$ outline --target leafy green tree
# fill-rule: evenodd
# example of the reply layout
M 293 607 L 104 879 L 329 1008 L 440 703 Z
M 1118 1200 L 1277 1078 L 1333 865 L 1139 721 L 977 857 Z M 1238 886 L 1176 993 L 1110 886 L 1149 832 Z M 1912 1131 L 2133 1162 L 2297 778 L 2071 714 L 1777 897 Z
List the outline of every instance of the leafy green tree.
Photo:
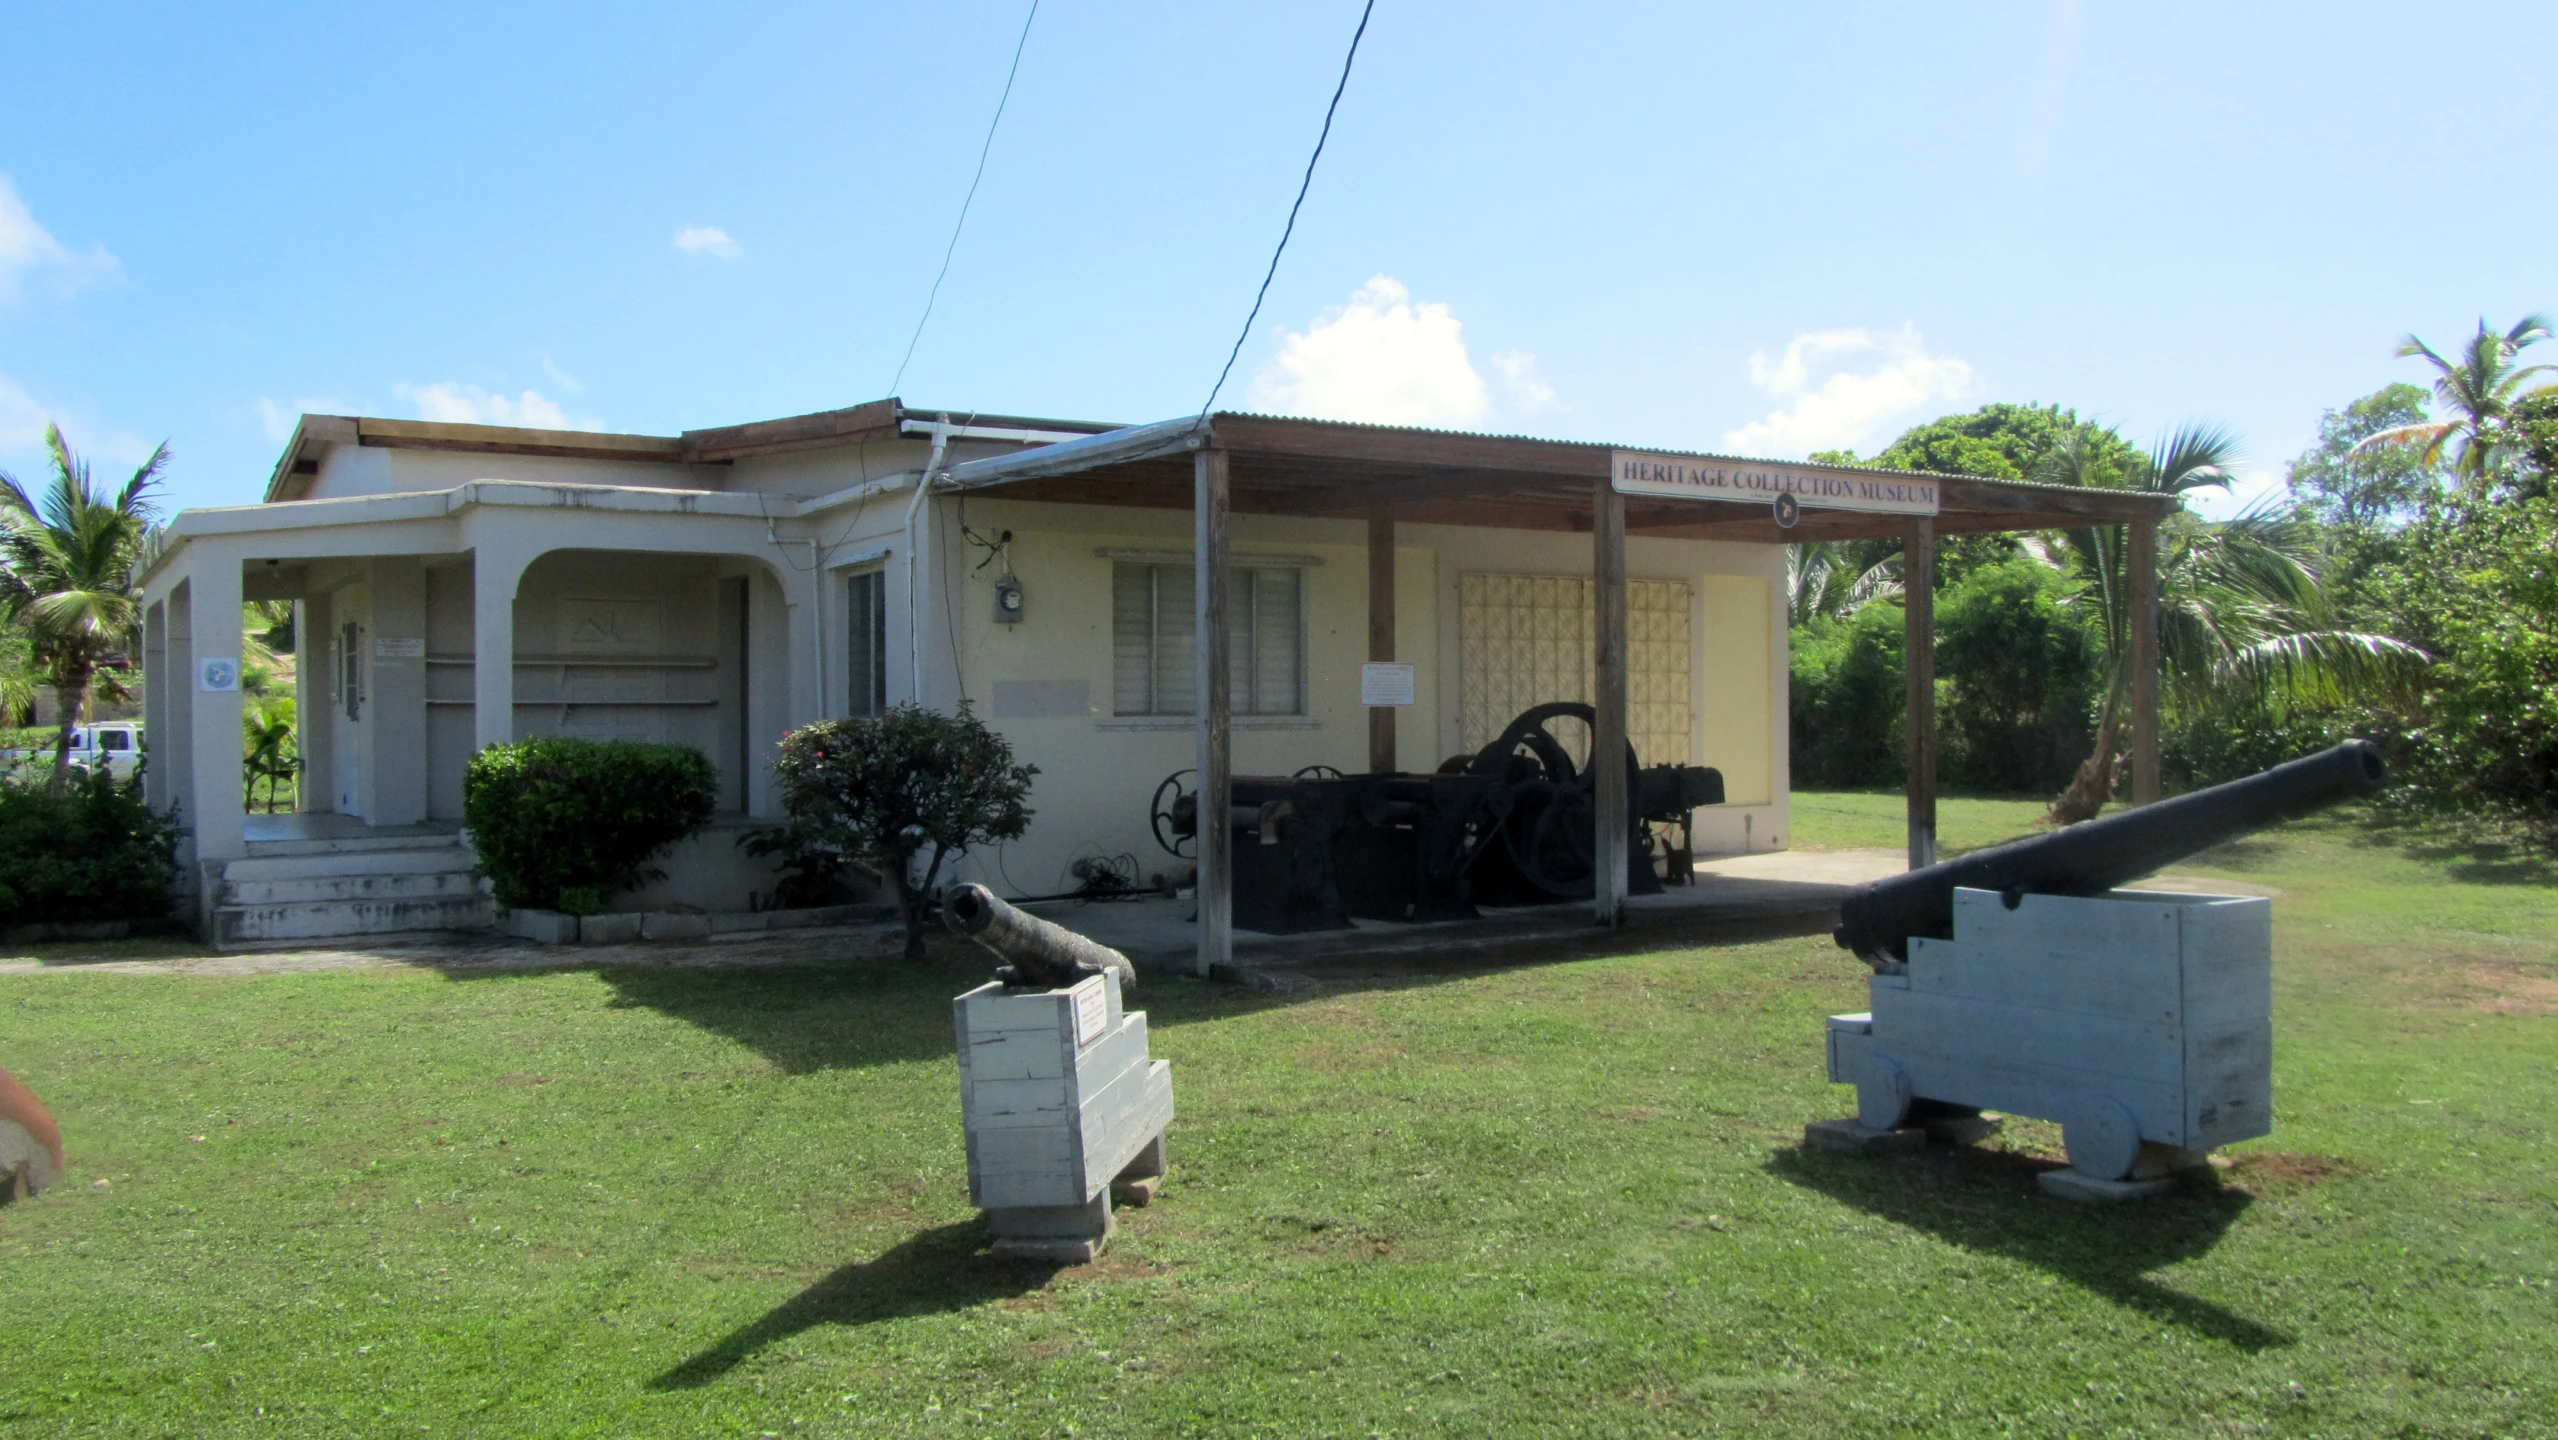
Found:
M 14 478 L 0 472 L 0 616 L 26 634 L 31 658 L 55 693 L 62 713 L 50 793 L 59 798 L 66 782 L 72 735 L 94 684 L 111 698 L 123 698 L 123 687 L 108 661 L 135 650 L 140 620 L 139 594 L 133 572 L 158 516 L 149 496 L 169 457 L 164 442 L 112 496 L 93 485 L 88 466 L 69 451 L 57 427 L 47 426 L 46 440 L 54 474 L 41 502 Z
M 2319 520 L 2337 525 L 2370 527 L 2410 511 L 2446 477 L 2443 466 L 2412 445 L 2366 447 L 2361 443 L 2378 434 L 2430 423 L 2424 389 L 2402 381 L 2322 414 L 2314 447 L 2292 461 L 2285 477 L 2292 492 Z
M 2558 386 L 2535 391 L 2516 400 L 2510 410 L 2510 434 L 2516 452 L 2511 485 L 2521 498 L 2536 498 L 2558 493 Z
M 1975 790 L 2012 793 L 2050 789 L 2066 783 L 2092 743 L 2091 720 L 2102 678 L 2096 629 L 2066 576 L 2038 558 L 2019 556 L 2003 564 L 1980 567 L 1947 588 L 1937 603 L 1938 724 L 1943 746 L 1943 773 L 1949 784 Z
M 1869 463 L 1881 467 L 2017 481 L 2037 478 L 2050 458 L 2065 445 L 2075 443 L 2087 452 L 2087 464 L 2110 463 L 2118 468 L 2129 465 L 2138 453 L 2110 430 L 2061 406 L 1993 403 L 1966 414 L 1941 417 L 1908 430 Z
M 2453 360 L 2444 358 L 2411 333 L 2395 352 L 2401 357 L 2421 357 L 2438 372 L 2433 387 L 2446 418 L 2405 424 L 2378 431 L 2359 443 L 2369 449 L 2408 448 L 2430 465 L 2449 454 L 2454 473 L 2472 494 L 2485 494 L 2500 480 L 2513 452 L 2512 407 L 2526 392 L 2524 383 L 2552 368 L 2548 365 L 2518 365 L 2520 351 L 2549 337 L 2552 323 L 2545 315 L 2527 315 L 2500 335 L 2482 317 L 2476 333 Z
M 267 813 L 275 813 L 281 784 L 296 777 L 301 767 L 295 739 L 295 703 L 290 697 L 263 698 L 243 708 L 244 774 L 244 807 L 255 803 L 257 787 L 263 781 L 267 788 Z
M 2319 554 L 2314 534 L 2299 519 L 2259 507 L 2228 521 L 2207 522 L 2180 510 L 2161 526 L 2158 567 L 2159 649 L 2165 680 L 2176 699 L 2200 707 L 2238 695 L 2285 694 L 2306 703 L 2335 703 L 2358 691 L 2403 681 L 2426 660 L 2421 650 L 2389 636 L 2340 627 L 2315 567 Z M 2094 750 L 2053 806 L 2052 819 L 2067 824 L 2093 817 L 2112 795 L 2131 687 L 2132 613 L 2125 526 L 2065 531 L 2064 547 L 2081 599 L 2097 617 L 2105 677 Z M 2225 484 L 2238 453 L 2234 437 L 2212 426 L 2186 426 L 2118 469 L 2113 450 L 2074 441 L 2057 452 L 2043 473 L 2055 483 L 2092 484 L 2174 497 Z
M 1036 767 L 1016 763 L 1008 743 L 963 705 L 953 716 L 902 703 L 877 716 L 815 722 L 785 736 L 775 768 L 795 849 L 826 846 L 893 879 L 906 928 L 906 958 L 923 959 L 929 906 L 944 862 L 955 853 L 984 843 L 1019 839 L 1033 813 L 1026 804 Z
M 2384 539 L 2388 556 L 2369 570 L 2368 601 L 2383 624 L 2439 657 L 2424 675 L 2403 746 L 2406 772 L 2418 795 L 2445 806 L 2520 821 L 2549 841 L 2558 841 L 2558 501 L 2542 496 L 2507 502 L 2465 497 Z

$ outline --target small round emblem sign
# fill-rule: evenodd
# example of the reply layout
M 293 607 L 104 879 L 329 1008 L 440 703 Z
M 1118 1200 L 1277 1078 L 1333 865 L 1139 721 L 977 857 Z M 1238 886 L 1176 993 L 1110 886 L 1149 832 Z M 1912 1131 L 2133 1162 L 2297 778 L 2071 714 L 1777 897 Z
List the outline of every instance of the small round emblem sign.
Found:
M 239 689 L 240 679 L 238 660 L 230 658 L 205 658 L 199 662 L 199 689 L 206 692 L 230 692 Z
M 1773 502 L 1774 516 L 1777 524 L 1782 528 L 1791 529 L 1799 522 L 1801 511 L 1800 504 L 1795 494 L 1789 491 L 1780 493 Z

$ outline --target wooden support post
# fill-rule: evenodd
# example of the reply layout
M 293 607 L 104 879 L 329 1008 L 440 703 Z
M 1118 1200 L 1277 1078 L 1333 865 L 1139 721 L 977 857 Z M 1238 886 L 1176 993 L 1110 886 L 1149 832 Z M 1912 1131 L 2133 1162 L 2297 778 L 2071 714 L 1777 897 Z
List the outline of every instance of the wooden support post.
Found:
M 2146 516 L 2127 525 L 2130 598 L 2132 734 L 2132 803 L 2139 806 L 2157 802 L 2161 792 L 2159 736 L 2160 635 L 2157 522 Z
M 1230 573 L 1228 452 L 1212 446 L 1196 453 L 1194 467 L 1194 549 L 1197 811 L 1196 948 L 1195 973 L 1204 978 L 1231 960 L 1232 879 L 1230 805 L 1230 692 L 1228 631 Z
M 1914 871 L 1936 863 L 1937 726 L 1935 721 L 1933 594 L 1934 529 L 1932 519 L 1921 516 L 1907 522 L 1904 556 L 1908 867 Z
M 1594 512 L 1594 723 L 1589 764 L 1595 799 L 1595 848 L 1594 923 L 1610 929 L 1622 923 L 1628 888 L 1631 844 L 1630 781 L 1627 771 L 1628 714 L 1627 580 L 1624 497 L 1614 489 L 1612 476 L 1597 481 Z
M 1378 503 L 1368 511 L 1368 659 L 1372 662 L 1393 662 L 1396 644 L 1394 521 L 1390 507 Z M 1397 709 L 1389 705 L 1369 708 L 1369 771 L 1381 774 L 1397 771 Z

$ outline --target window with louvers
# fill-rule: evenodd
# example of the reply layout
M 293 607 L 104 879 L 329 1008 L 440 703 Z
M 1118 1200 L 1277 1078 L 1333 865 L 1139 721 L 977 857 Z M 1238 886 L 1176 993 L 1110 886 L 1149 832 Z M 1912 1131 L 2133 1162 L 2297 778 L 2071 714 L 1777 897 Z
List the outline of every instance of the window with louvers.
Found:
M 1194 568 L 1186 565 L 1121 561 L 1114 564 L 1113 611 L 1114 657 L 1114 713 L 1123 716 L 1186 716 L 1196 713 Z M 1237 567 L 1231 572 L 1228 617 L 1230 705 L 1234 715 L 1288 716 L 1304 714 L 1304 571 L 1293 567 Z

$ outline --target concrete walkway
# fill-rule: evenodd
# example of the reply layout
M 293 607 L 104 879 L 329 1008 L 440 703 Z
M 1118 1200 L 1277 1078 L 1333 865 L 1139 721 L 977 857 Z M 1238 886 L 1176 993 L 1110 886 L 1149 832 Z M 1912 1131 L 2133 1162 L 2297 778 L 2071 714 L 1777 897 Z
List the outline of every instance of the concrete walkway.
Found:
M 1627 926 L 1612 932 L 1593 927 L 1586 903 L 1488 911 L 1478 919 L 1416 925 L 1361 920 L 1349 930 L 1282 936 L 1237 931 L 1234 972 L 1218 978 L 1257 984 L 1309 967 L 1372 962 L 1394 964 L 1558 959 L 1827 932 L 1835 922 L 1840 897 L 1855 884 L 1904 869 L 1897 850 L 1842 850 L 1770 853 L 1699 861 L 1696 884 L 1630 900 Z M 0 959 L 0 974 L 89 973 L 231 976 L 375 968 L 520 969 L 629 965 L 762 965 L 822 962 L 894 954 L 902 945 L 902 930 L 891 924 L 726 935 L 707 940 L 599 946 L 545 946 L 490 933 L 432 933 L 313 943 L 310 947 L 215 953 L 184 939 L 48 946 L 40 956 Z M 1108 903 L 1049 902 L 1030 907 L 1036 914 L 1120 949 L 1148 971 L 1188 973 L 1195 953 L 1189 902 L 1150 898 Z

